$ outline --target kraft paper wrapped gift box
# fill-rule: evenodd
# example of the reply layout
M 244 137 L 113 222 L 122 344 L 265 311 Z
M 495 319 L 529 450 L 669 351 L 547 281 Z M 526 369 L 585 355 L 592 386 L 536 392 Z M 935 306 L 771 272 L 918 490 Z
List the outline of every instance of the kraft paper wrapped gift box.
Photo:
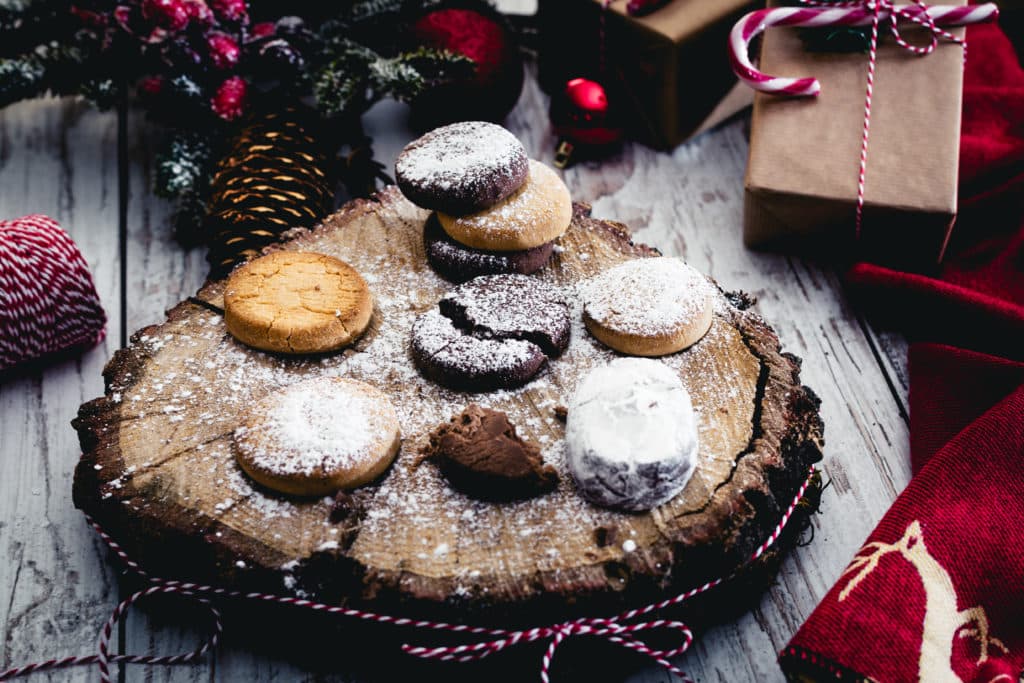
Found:
M 958 166 L 963 76 L 963 48 L 943 40 L 931 55 L 917 56 L 897 46 L 889 35 L 879 42 L 868 151 L 864 210 L 860 237 L 856 236 L 855 217 L 868 55 L 808 50 L 797 28 L 768 28 L 763 38 L 759 70 L 775 76 L 815 76 L 822 84 L 817 98 L 783 98 L 759 93 L 755 96 L 745 188 L 744 241 L 750 247 L 828 251 L 894 265 L 933 265 L 941 259 L 957 213 Z M 913 44 L 926 44 L 929 38 L 923 32 L 905 28 L 904 35 Z M 957 27 L 949 31 L 962 39 L 965 30 Z
M 540 29 L 540 79 L 545 89 L 554 94 L 568 79 L 581 76 L 603 81 L 613 102 L 621 107 L 630 136 L 656 148 L 670 148 L 750 104 L 747 92 L 725 99 L 737 81 L 730 68 L 727 51 L 727 35 L 737 18 L 761 5 L 753 0 L 673 0 L 645 16 L 631 16 L 626 9 L 627 0 L 613 0 L 605 11 L 600 0 L 541 0 L 538 13 Z M 601 16 L 604 21 L 604 73 L 601 72 Z

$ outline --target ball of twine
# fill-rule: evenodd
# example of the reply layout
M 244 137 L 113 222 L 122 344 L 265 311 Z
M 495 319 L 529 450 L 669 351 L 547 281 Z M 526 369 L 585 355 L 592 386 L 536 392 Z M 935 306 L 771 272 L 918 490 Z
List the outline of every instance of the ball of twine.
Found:
M 30 360 L 56 353 L 99 344 L 105 337 L 106 317 L 85 259 L 68 234 L 51 218 L 37 213 L 16 219 L 0 221 L 0 371 Z

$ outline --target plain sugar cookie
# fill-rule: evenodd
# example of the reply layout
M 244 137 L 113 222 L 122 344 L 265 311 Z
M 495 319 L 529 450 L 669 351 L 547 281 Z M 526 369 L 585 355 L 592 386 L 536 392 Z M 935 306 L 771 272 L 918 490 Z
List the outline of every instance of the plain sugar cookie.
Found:
M 344 262 L 323 254 L 287 251 L 279 251 L 247 262 L 233 271 L 227 281 L 224 297 L 226 326 L 230 333 L 242 343 L 262 350 L 291 354 L 303 354 L 333 351 L 348 345 L 363 334 L 369 324 L 373 309 L 372 296 L 365 281 L 356 270 Z
M 636 358 L 620 358 L 587 374 L 578 386 L 568 408 L 566 431 L 567 466 L 582 496 L 596 505 L 631 511 L 649 510 L 670 500 L 682 490 L 692 475 L 697 463 L 698 441 L 696 422 L 689 394 L 676 373 L 660 361 Z
M 625 354 L 640 356 L 661 356 L 685 349 L 700 340 L 709 330 L 713 320 L 714 289 L 705 276 L 677 258 L 660 257 L 631 260 L 610 268 L 591 279 L 583 287 L 584 321 L 589 332 L 602 343 Z
M 400 443 L 399 422 L 394 408 L 387 396 L 375 387 L 359 381 L 335 377 L 320 377 L 302 381 L 270 394 L 254 405 L 245 424 L 234 431 L 236 459 L 243 470 L 259 484 L 283 493 L 301 496 L 319 496 L 369 483 L 384 472 L 397 454 Z
M 438 218 L 446 233 L 458 242 L 475 249 L 494 251 L 518 251 L 535 248 L 559 238 L 567 229 L 572 219 L 572 204 L 569 190 L 556 172 L 539 161 L 529 160 L 529 176 L 520 189 L 503 201 L 475 214 L 458 217 L 438 211 Z

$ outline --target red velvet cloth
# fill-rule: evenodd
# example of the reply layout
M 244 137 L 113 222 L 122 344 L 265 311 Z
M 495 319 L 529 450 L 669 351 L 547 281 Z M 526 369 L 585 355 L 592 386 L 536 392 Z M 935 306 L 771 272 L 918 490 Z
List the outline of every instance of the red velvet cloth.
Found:
M 847 275 L 852 294 L 869 310 L 887 314 L 917 340 L 910 348 L 910 423 L 913 478 L 838 581 L 781 654 L 780 663 L 789 675 L 807 674 L 818 680 L 953 681 L 1016 683 L 1024 664 L 1024 73 L 1006 36 L 995 26 L 969 27 L 961 147 L 960 217 L 944 264 L 932 274 L 905 273 L 866 263 L 856 264 Z

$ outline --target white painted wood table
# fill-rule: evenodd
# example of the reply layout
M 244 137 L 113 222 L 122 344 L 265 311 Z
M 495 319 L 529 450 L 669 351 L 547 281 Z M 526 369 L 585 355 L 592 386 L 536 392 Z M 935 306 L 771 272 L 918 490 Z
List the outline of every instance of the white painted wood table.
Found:
M 4 381 L 0 388 L 0 610 L 3 668 L 50 657 L 93 652 L 100 628 L 119 599 L 118 571 L 71 501 L 72 474 L 80 449 L 69 423 L 81 402 L 102 394 L 102 365 L 136 328 L 161 321 L 165 309 L 197 290 L 208 268 L 201 250 L 185 251 L 170 237 L 169 204 L 151 196 L 154 135 L 139 112 L 101 113 L 78 101 L 49 99 L 19 104 L 0 113 L 0 218 L 41 211 L 54 217 L 69 231 L 87 257 L 110 320 L 106 343 L 78 358 Z M 847 302 L 839 273 L 832 267 L 796 257 L 747 251 L 741 244 L 742 179 L 747 155 L 746 122 L 741 119 L 665 154 L 632 144 L 605 162 L 581 164 L 563 174 L 576 200 L 593 202 L 595 216 L 621 220 L 634 228 L 637 239 L 682 257 L 729 288 L 756 294 L 760 312 L 776 327 L 786 349 L 804 358 L 803 380 L 820 395 L 826 428 L 825 475 L 831 481 L 814 522 L 814 541 L 786 558 L 776 584 L 747 616 L 706 633 L 677 663 L 698 681 L 776 681 L 782 678 L 774 657 L 816 605 L 910 476 L 906 414 L 905 344 L 900 336 L 879 330 Z M 170 668 L 127 667 L 121 675 L 129 680 L 355 680 L 343 671 L 325 675 L 231 644 L 194 666 Z M 134 612 L 121 624 L 116 641 L 120 652 L 169 653 L 188 650 L 203 637 L 205 624 L 190 627 Z M 547 118 L 547 101 L 531 77 L 507 125 L 522 139 L 531 155 L 551 163 L 555 143 Z M 379 159 L 388 165 L 412 134 L 405 127 L 403 106 L 384 102 L 371 112 L 366 123 Z M 54 672 L 52 680 L 94 680 L 94 668 Z M 652 668 L 634 674 L 632 683 L 670 680 L 663 670 Z

